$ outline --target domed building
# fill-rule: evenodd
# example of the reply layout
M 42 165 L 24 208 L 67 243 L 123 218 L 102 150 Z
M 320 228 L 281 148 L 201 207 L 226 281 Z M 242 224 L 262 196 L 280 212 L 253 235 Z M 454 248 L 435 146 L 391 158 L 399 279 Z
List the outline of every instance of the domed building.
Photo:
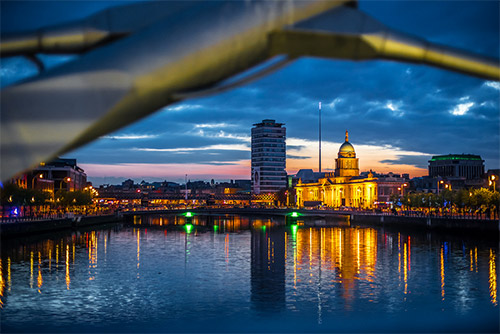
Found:
M 320 204 L 332 207 L 372 208 L 377 198 L 377 180 L 370 172 L 366 178 L 359 175 L 359 160 L 356 155 L 353 145 L 349 142 L 348 133 L 346 130 L 345 138 L 345 142 L 340 146 L 338 154 L 335 160 L 335 173 L 325 173 L 324 177 L 319 178 L 317 182 L 307 183 L 298 182 L 296 188 L 298 206 L 303 207 L 309 203 Z
M 359 176 L 359 159 L 356 158 L 356 154 L 353 146 L 348 140 L 348 131 L 346 131 L 345 142 L 341 146 L 338 153 L 338 158 L 334 160 L 336 161 L 335 176 L 338 177 Z

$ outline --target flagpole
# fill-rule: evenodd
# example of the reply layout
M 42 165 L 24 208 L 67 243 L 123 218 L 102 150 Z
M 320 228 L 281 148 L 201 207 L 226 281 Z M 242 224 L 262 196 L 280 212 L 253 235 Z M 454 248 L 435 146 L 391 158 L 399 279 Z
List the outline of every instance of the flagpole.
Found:
M 321 102 L 319 102 L 319 171 L 321 174 Z

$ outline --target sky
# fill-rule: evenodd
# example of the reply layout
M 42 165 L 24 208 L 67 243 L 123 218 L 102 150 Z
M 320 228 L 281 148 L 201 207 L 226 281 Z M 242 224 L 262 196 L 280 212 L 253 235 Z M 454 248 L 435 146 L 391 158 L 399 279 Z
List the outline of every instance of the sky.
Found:
M 190 180 L 214 180 L 250 179 L 250 133 L 252 125 L 268 118 L 285 124 L 287 135 L 287 173 L 294 174 L 301 168 L 318 169 L 318 103 L 322 101 L 322 171 L 333 170 L 338 151 L 347 130 L 358 157 L 361 171 L 409 173 L 411 177 L 426 175 L 428 162 L 433 155 L 452 154 L 479 154 L 485 161 L 486 169 L 500 168 L 500 120 L 499 105 L 500 83 L 476 78 L 427 66 L 388 61 L 345 61 L 315 58 L 301 58 L 271 75 L 219 95 L 189 100 L 163 108 L 151 116 L 65 155 L 66 158 L 75 158 L 94 184 L 118 184 L 128 178 L 135 180 L 184 182 L 186 173 Z M 358 8 L 390 27 L 430 41 L 498 58 L 500 53 L 499 1 L 366 1 L 360 0 Z M 83 17 L 110 6 L 121 5 L 127 1 L 7 1 L 1 0 L 1 34 L 35 28 Z M 2 88 L 37 73 L 33 64 L 20 57 L 2 58 L 0 74 Z M 74 58 L 66 56 L 40 56 L 49 68 Z

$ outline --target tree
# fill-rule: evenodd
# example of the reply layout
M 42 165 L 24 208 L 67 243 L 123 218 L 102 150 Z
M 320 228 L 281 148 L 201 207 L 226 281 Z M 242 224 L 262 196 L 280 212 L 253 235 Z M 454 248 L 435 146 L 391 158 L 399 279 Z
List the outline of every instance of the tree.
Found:
M 79 206 L 88 205 L 92 203 L 92 197 L 89 191 L 70 191 L 68 192 L 63 190 L 59 190 L 56 194 L 56 199 L 61 205 L 66 207 L 75 206 Z

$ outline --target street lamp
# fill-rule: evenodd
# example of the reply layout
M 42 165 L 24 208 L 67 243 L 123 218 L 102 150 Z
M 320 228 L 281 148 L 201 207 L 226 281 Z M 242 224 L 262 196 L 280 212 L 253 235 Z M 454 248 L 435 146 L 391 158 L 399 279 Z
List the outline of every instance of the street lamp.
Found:
M 61 179 L 60 186 L 60 190 L 62 190 L 62 183 L 64 182 L 68 183 L 71 182 L 71 178 L 69 177 L 65 177 L 62 181 Z
M 39 174 L 39 175 L 33 177 L 32 180 L 32 189 L 34 189 L 34 183 L 35 179 L 39 178 L 42 179 L 43 179 L 43 174 Z
M 493 186 L 493 191 L 495 191 L 496 187 L 495 188 L 496 182 L 496 177 L 495 175 L 491 175 L 489 182 L 490 187 L 492 184 Z
M 401 195 L 404 196 L 404 188 L 409 186 L 407 185 L 409 184 L 405 183 L 401 185 L 401 188 L 398 188 L 398 190 L 401 189 Z
M 439 185 L 444 183 L 443 179 L 442 181 L 441 179 L 437 184 L 437 194 L 439 194 Z

